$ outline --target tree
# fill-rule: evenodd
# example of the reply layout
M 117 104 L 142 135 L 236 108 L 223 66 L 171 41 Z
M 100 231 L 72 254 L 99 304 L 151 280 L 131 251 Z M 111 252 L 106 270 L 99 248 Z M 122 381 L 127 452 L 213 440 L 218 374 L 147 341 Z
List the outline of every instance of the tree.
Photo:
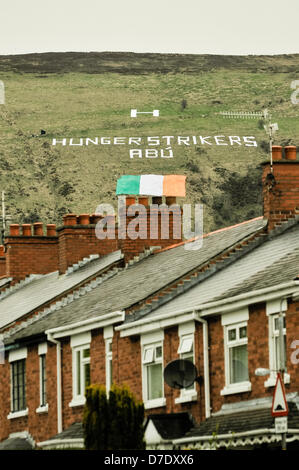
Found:
M 84 408 L 83 417 L 84 442 L 86 450 L 141 450 L 145 449 L 143 420 L 144 422 L 144 406 L 142 402 L 138 402 L 127 386 L 118 386 L 113 384 L 110 390 L 108 400 L 104 385 L 92 385 L 86 388 L 86 403 Z

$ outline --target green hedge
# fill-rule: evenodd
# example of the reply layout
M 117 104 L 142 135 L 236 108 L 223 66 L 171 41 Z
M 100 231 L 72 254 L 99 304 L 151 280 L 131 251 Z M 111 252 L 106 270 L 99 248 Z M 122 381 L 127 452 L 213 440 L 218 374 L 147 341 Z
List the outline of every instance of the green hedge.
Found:
M 144 420 L 144 407 L 142 402 L 138 402 L 127 386 L 118 386 L 113 384 L 107 397 L 105 386 L 96 384 L 86 388 L 86 403 L 84 408 L 83 417 L 84 445 L 87 450 L 141 450 L 145 449 L 143 422 Z

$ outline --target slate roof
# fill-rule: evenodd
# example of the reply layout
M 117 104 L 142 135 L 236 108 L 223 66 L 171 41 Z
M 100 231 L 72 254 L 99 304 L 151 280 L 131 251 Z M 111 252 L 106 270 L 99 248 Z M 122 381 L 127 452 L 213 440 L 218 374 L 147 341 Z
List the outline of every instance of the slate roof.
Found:
M 195 251 L 187 251 L 182 244 L 171 249 L 167 249 L 147 257 L 121 271 L 115 276 L 107 280 L 97 287 L 80 298 L 39 320 L 13 335 L 4 342 L 8 343 L 27 337 L 40 334 L 49 329 L 74 323 L 80 320 L 84 320 L 98 316 L 102 314 L 125 309 L 140 302 L 196 268 L 203 265 L 210 259 L 216 256 L 265 227 L 266 222 L 263 218 L 258 218 L 206 235 L 203 241 L 203 247 Z
M 170 440 L 179 438 L 183 436 L 190 430 L 193 425 L 193 422 L 190 417 L 189 413 L 184 412 L 180 413 L 151 414 L 147 418 L 145 428 L 150 420 L 154 423 L 156 429 L 160 435 L 164 440 Z
M 210 417 L 205 421 L 195 426 L 185 434 L 184 438 L 210 436 L 212 437 L 213 433 L 220 436 L 221 435 L 233 433 L 238 433 L 263 429 L 275 429 L 275 419 L 271 414 L 271 407 L 260 409 L 247 409 L 246 411 L 236 412 L 229 414 L 225 413 Z M 296 404 L 292 402 L 288 402 L 289 411 L 288 420 L 288 429 L 299 429 L 299 411 Z
M 9 438 L 1 442 L 0 443 L 0 451 L 3 450 L 31 450 L 34 448 L 32 444 L 28 439 L 19 437 L 15 437 L 13 438 Z
M 213 301 L 227 298 L 242 294 L 243 293 L 249 291 L 266 288 L 272 285 L 276 285 L 294 279 L 299 279 L 299 247 L 285 256 L 281 258 L 265 269 L 258 272 L 241 283 L 237 284 L 235 288 L 227 291 L 224 295 L 214 298 Z
M 9 278 L 3 277 L 5 278 L 1 278 L 0 281 L 0 288 L 2 288 L 9 284 L 12 279 L 13 278 Z
M 242 293 L 246 293 L 252 289 L 256 290 L 281 284 L 285 282 L 289 282 L 298 277 L 299 271 L 299 225 L 298 223 L 277 237 L 272 237 L 222 270 L 217 272 L 203 282 L 197 284 L 182 295 L 177 296 L 165 304 L 157 308 L 151 313 L 147 315 L 148 318 L 161 316 L 161 315 L 185 309 L 193 309 L 202 304 L 238 295 Z
M 10 324 L 29 313 L 34 311 L 39 307 L 66 292 L 73 289 L 89 278 L 94 276 L 108 267 L 112 264 L 122 259 L 121 251 L 119 250 L 101 258 L 95 259 L 79 269 L 69 274 L 65 274 L 59 275 L 58 271 L 45 275 L 34 275 L 30 278 L 20 282 L 20 285 L 16 285 L 7 293 L 4 291 L 0 297 L 0 328 Z
M 83 433 L 83 427 L 81 422 L 75 422 L 70 426 L 66 429 L 64 430 L 60 433 L 55 435 L 50 438 L 49 437 L 49 441 L 54 440 L 62 440 L 60 441 L 75 439 L 79 439 L 84 438 Z

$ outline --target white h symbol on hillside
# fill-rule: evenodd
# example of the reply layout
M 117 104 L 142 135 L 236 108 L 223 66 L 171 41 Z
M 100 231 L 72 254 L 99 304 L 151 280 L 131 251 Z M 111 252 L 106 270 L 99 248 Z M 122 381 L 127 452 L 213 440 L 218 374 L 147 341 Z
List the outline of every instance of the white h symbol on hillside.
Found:
M 137 114 L 151 114 L 155 117 L 159 117 L 159 110 L 154 110 L 151 112 L 138 112 L 137 109 L 131 109 L 131 117 L 137 117 Z
M 0 80 L 0 105 L 3 104 L 5 104 L 5 90 L 3 81 Z

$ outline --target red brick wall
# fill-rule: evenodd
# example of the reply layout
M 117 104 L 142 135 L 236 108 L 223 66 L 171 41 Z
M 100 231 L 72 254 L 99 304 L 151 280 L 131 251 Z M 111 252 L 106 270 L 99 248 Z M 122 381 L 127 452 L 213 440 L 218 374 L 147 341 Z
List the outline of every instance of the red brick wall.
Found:
M 98 254 L 101 256 L 106 255 L 118 249 L 118 239 L 111 239 L 99 240 L 95 234 L 95 225 L 81 226 L 75 225 L 73 226 L 65 226 L 58 230 L 59 236 L 59 271 L 62 273 L 66 271 L 68 267 L 88 256 L 92 254 Z
M 1 379 L 0 384 L 0 404 L 1 402 L 0 411 L 0 441 L 8 437 L 9 433 L 9 420 L 7 420 L 7 415 L 9 414 L 11 406 L 10 405 L 10 366 L 7 360 L 4 365 L 0 363 L 0 375 Z M 20 427 L 23 423 L 19 423 Z
M 137 399 L 142 400 L 141 373 L 141 354 L 140 341 L 139 337 L 133 338 L 126 337 L 120 338 L 118 332 L 115 332 L 113 339 L 112 351 L 113 355 L 113 379 L 118 385 L 124 384 L 128 385 L 133 393 L 135 394 Z
M 6 258 L 4 252 L 4 247 L 1 247 L 0 245 L 0 278 L 6 276 Z
M 91 383 L 95 383 L 99 384 L 106 385 L 106 381 L 105 358 L 105 344 L 103 336 L 103 329 L 99 330 L 92 331 L 92 338 L 90 352 L 90 365 Z
M 6 275 L 16 280 L 24 279 L 27 275 L 34 274 L 46 274 L 58 270 L 58 241 L 57 237 L 18 236 L 12 237 L 6 238 L 6 246 L 7 250 L 6 257 Z
M 265 388 L 264 383 L 267 377 L 258 377 L 253 373 L 257 367 L 269 367 L 268 332 L 268 320 L 265 309 L 265 304 L 257 304 L 249 308 L 248 335 L 249 376 L 252 386 L 252 391 L 233 395 L 221 396 L 220 392 L 225 385 L 225 374 L 223 332 L 220 316 L 209 319 L 209 344 L 210 392 L 212 412 L 219 411 L 223 404 L 230 403 L 273 395 L 273 387 Z M 39 405 L 39 360 L 37 346 L 29 347 L 26 363 L 27 377 L 27 402 L 29 409 L 29 417 L 7 420 L 10 409 L 10 364 L 0 365 L 1 371 L 0 397 L 1 401 L 0 414 L 0 440 L 4 439 L 12 432 L 28 430 L 37 442 L 45 440 L 57 433 L 57 419 L 56 346 L 48 342 L 47 363 L 47 389 L 49 412 L 43 415 L 37 414 L 35 410 Z M 142 400 L 142 373 L 140 336 L 120 338 L 119 332 L 115 332 L 113 339 L 113 379 L 115 383 L 128 385 L 137 398 Z M 68 337 L 63 341 L 62 364 L 63 377 L 62 381 L 63 419 L 63 429 L 82 419 L 83 406 L 69 408 L 72 397 L 72 352 Z M 198 423 L 205 418 L 204 382 L 197 384 L 198 401 L 182 404 L 175 404 L 174 399 L 179 396 L 179 391 L 171 389 L 165 384 L 166 407 L 147 410 L 145 414 L 186 411 L 191 412 Z M 293 350 L 289 347 L 295 339 L 299 340 L 299 302 L 289 304 L 287 315 L 287 369 L 291 376 L 291 383 L 285 387 L 287 392 L 298 391 L 299 384 L 298 365 L 292 364 L 290 360 Z M 105 384 L 105 346 L 103 336 L 103 329 L 92 331 L 91 352 L 91 382 Z M 164 330 L 164 365 L 178 357 L 177 351 L 179 344 L 178 329 L 176 326 Z M 203 376 L 203 354 L 202 325 L 196 322 L 195 343 L 195 362 L 199 375 Z

